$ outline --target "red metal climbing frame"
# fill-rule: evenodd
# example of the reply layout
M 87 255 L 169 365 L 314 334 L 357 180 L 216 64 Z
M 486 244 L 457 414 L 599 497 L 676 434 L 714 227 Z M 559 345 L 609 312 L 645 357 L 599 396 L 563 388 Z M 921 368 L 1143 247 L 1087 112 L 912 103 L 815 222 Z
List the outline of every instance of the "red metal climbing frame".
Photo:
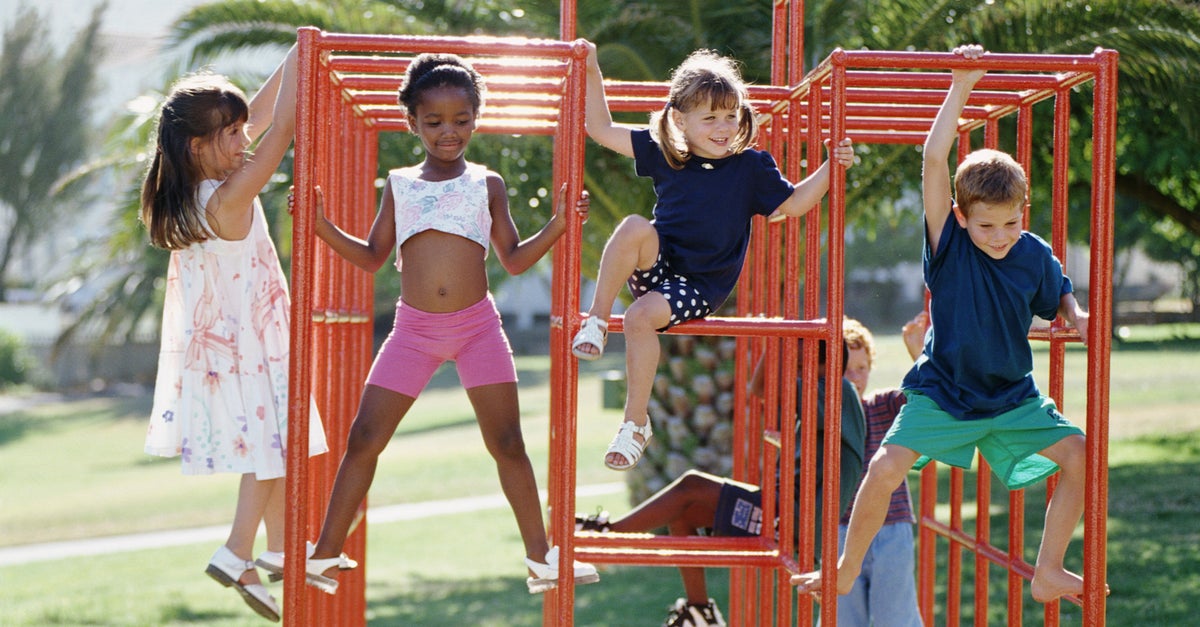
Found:
M 293 257 L 292 407 L 289 432 L 287 553 L 303 556 L 305 541 L 315 537 L 371 356 L 372 279 L 315 242 L 309 220 L 313 184 L 324 187 L 329 214 L 351 232 L 366 233 L 376 205 L 374 181 L 379 133 L 407 130 L 395 95 L 403 72 L 414 54 L 427 51 L 452 52 L 468 57 L 487 78 L 490 93 L 480 132 L 554 135 L 553 188 L 566 181 L 571 198 L 581 192 L 584 157 L 584 51 L 581 45 L 552 40 L 347 35 L 300 29 L 300 95 L 295 164 L 296 210 Z M 783 337 L 840 341 L 843 306 L 845 174 L 835 164 L 827 212 L 813 211 L 801 220 L 756 223 L 746 270 L 737 290 L 737 315 L 687 323 L 671 333 L 734 336 L 739 344 L 735 406 L 735 478 L 763 484 L 768 521 L 776 515 L 774 491 L 791 492 L 794 446 L 811 452 L 815 444 L 815 342 L 784 342 Z M 972 130 L 983 126 L 984 145 L 1001 145 L 1001 119 L 1015 115 L 1015 156 L 1029 169 L 1034 106 L 1046 100 L 1053 106 L 1053 129 L 1038 136 L 1054 143 L 1054 161 L 1053 182 L 1051 245 L 1063 260 L 1066 252 L 1067 156 L 1072 142 L 1090 142 L 1093 158 L 1088 371 L 1086 419 L 1089 446 L 1084 558 L 1083 624 L 1104 625 L 1107 434 L 1111 281 L 1116 52 L 1100 50 L 1091 55 L 987 55 L 979 64 L 992 71 L 978 85 L 963 116 L 960 146 L 968 145 Z M 802 520 L 798 546 L 792 547 L 794 512 L 780 511 L 779 538 L 681 538 L 573 533 L 576 434 L 578 373 L 568 345 L 581 320 L 579 297 L 581 224 L 569 213 L 568 235 L 555 247 L 551 329 L 551 442 L 549 484 L 550 534 L 566 565 L 575 557 L 599 563 L 731 567 L 730 623 L 741 625 L 812 624 L 812 598 L 794 594 L 787 577 L 814 564 L 815 523 L 825 526 L 824 537 L 836 537 L 837 472 L 826 472 L 824 520 Z M 823 160 L 822 139 L 849 136 L 857 143 L 921 144 L 949 84 L 949 69 L 965 63 L 950 53 L 836 51 L 806 76 L 798 65 L 786 69 L 782 59 L 798 57 L 802 3 L 776 2 L 773 86 L 751 87 L 751 97 L 764 122 L 761 145 L 773 153 L 790 179 L 797 180 Z M 963 472 L 951 469 L 950 522 L 936 520 L 937 470 L 930 465 L 921 478 L 919 603 L 927 625 L 934 621 L 935 548 L 940 537 L 949 543 L 944 616 L 949 624 L 959 624 L 963 548 L 975 555 L 975 590 L 987 590 L 989 563 L 1008 570 L 1008 624 L 1022 624 L 1022 582 L 1032 574 L 1024 550 L 1023 492 L 1011 493 L 1007 550 L 991 545 L 989 472 L 979 463 L 974 533 L 963 527 Z M 331 597 L 304 587 L 303 560 L 287 561 L 285 621 L 292 625 L 365 623 L 364 571 L 343 574 L 338 595 Z M 777 376 L 767 378 L 765 405 L 747 404 L 741 383 L 761 355 L 769 373 L 804 359 L 803 398 Z M 662 107 L 666 84 L 610 81 L 606 86 L 613 111 L 649 111 Z M 1032 338 L 1050 343 L 1050 394 L 1062 405 L 1064 344 L 1080 338 L 1057 322 Z M 571 625 L 574 617 L 574 581 L 566 576 L 544 599 L 544 624 Z M 1073 137 L 1067 123 L 1071 93 L 1092 82 L 1094 122 L 1090 135 Z M 330 441 L 331 454 L 307 458 L 307 398 L 316 397 Z M 812 454 L 800 475 L 803 509 L 811 511 L 816 492 Z M 838 465 L 840 422 L 830 419 L 825 460 Z M 361 560 L 365 555 L 365 521 L 352 533 L 345 550 Z M 563 40 L 574 38 L 574 2 L 563 1 Z M 987 594 L 979 594 L 974 603 L 975 624 L 987 624 Z M 831 412 L 840 406 L 840 385 L 831 384 L 827 390 Z M 824 543 L 820 563 L 836 563 L 836 544 Z M 823 594 L 827 610 L 837 603 L 830 577 Z M 1058 624 L 1056 602 L 1046 607 L 1045 624 Z M 831 369 L 840 367 L 840 351 L 830 351 Z M 1030 211 L 1043 211 L 1046 199 L 1036 199 Z M 803 429 L 793 436 L 798 408 Z M 610 330 L 622 330 L 619 315 Z

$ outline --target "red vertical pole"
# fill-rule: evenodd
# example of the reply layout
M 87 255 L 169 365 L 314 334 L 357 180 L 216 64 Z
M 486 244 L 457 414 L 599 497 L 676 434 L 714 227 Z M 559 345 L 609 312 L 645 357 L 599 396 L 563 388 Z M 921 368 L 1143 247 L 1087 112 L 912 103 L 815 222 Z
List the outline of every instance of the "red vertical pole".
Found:
M 991 467 L 981 455 L 977 466 L 976 485 L 975 550 L 972 554 L 975 568 L 974 577 L 975 581 L 974 592 L 974 624 L 978 627 L 987 627 L 990 578 L 989 573 L 989 560 L 979 552 L 982 548 L 990 546 L 991 534 L 990 522 L 991 494 Z
M 576 329 L 579 316 L 579 273 L 582 224 L 574 212 L 568 212 L 568 234 L 555 245 L 553 283 L 556 287 L 551 316 L 560 322 L 551 326 L 551 374 L 550 467 L 557 470 L 549 473 L 551 514 L 550 518 L 551 540 L 560 547 L 560 577 L 558 587 L 546 593 L 543 610 L 545 624 L 573 625 L 574 609 L 574 581 L 571 575 L 574 556 L 574 496 L 576 476 L 578 377 L 577 363 L 569 359 L 569 339 Z M 585 139 L 583 122 L 586 87 L 586 49 L 580 41 L 572 49 L 563 91 L 563 110 L 554 150 L 555 185 L 568 184 L 568 198 L 577 198 L 582 190 Z
M 787 84 L 796 86 L 805 76 L 804 63 L 804 0 L 793 0 L 788 2 L 790 10 L 789 29 L 787 41 L 788 69 Z
M 577 18 L 577 8 L 575 0 L 561 0 L 560 5 L 560 39 L 563 41 L 571 41 L 576 38 Z
M 802 344 L 803 353 L 801 413 L 801 437 L 792 445 L 800 450 L 803 463 L 799 476 L 799 507 L 806 512 L 815 512 L 815 440 L 816 342 L 806 337 Z M 798 180 L 803 174 L 810 174 L 819 167 L 815 156 L 821 148 L 822 139 L 821 126 L 822 94 L 821 84 L 814 84 L 809 87 L 807 105 L 807 126 L 800 126 L 802 102 L 791 106 L 789 118 L 789 137 L 797 137 L 804 131 L 808 172 L 801 172 L 799 151 L 792 151 L 790 161 L 794 170 L 789 173 L 790 180 Z M 804 241 L 804 289 L 801 317 L 810 320 L 820 316 L 821 252 L 821 218 L 819 210 L 812 210 L 803 217 Z M 800 525 L 796 550 L 801 570 L 810 570 L 816 565 L 815 544 L 815 526 L 822 523 L 806 515 Z M 799 625 L 811 624 L 815 615 L 812 595 L 804 595 L 798 602 L 795 614 Z M 826 564 L 821 564 L 825 573 L 833 572 Z M 833 403 L 827 398 L 826 406 L 830 407 Z M 827 349 L 827 356 L 834 352 Z
M 929 525 L 934 519 L 936 511 L 938 486 L 937 479 L 937 462 L 931 461 L 920 473 L 920 492 L 918 536 L 918 604 L 924 625 L 932 625 L 934 612 L 936 567 L 936 547 L 937 535 Z
M 962 511 L 963 469 L 956 467 L 950 467 L 949 502 L 950 515 L 949 530 L 951 537 L 948 546 L 946 594 L 946 617 L 948 625 L 959 625 L 961 620 L 962 570 L 962 547 L 954 538 L 962 533 Z
M 980 553 L 981 549 L 990 546 L 991 535 L 990 520 L 991 494 L 991 469 L 983 456 L 979 455 L 976 476 L 976 514 L 974 539 L 975 543 L 972 559 L 974 564 L 974 624 L 978 627 L 987 627 L 990 579 L 988 559 Z M 999 123 L 993 118 L 988 120 L 985 126 L 985 146 L 992 149 L 997 149 L 999 144 Z
M 828 266 L 826 315 L 830 325 L 827 338 L 826 373 L 842 373 L 842 357 L 844 296 L 845 168 L 833 160 L 829 165 Z M 822 527 L 822 567 L 831 566 L 826 572 L 835 572 L 838 556 L 837 537 L 840 515 L 840 485 L 842 388 L 840 376 L 826 376 L 825 430 L 824 453 Z M 845 123 L 846 111 L 845 95 L 846 83 L 845 53 L 838 48 L 830 55 L 833 65 L 830 89 L 830 145 L 834 146 L 848 134 Z M 822 600 L 822 620 L 835 627 L 837 606 L 836 577 L 823 580 L 823 587 L 829 588 Z M 825 160 L 823 147 L 810 145 L 809 162 L 819 164 Z M 813 212 L 819 214 L 819 203 Z
M 307 480 L 309 401 L 311 393 L 310 365 L 311 311 L 313 244 L 311 237 L 312 227 L 306 210 L 313 201 L 309 188 L 312 183 L 312 155 L 306 150 L 297 149 L 295 159 L 296 205 L 298 209 L 293 227 L 291 335 L 290 339 L 288 437 L 287 441 L 286 480 L 287 511 L 285 526 L 285 554 L 293 556 L 304 555 L 307 532 L 304 516 L 308 506 Z M 298 77 L 296 148 L 311 146 L 313 139 L 315 89 L 318 50 L 316 42 L 317 28 L 298 29 Z M 306 625 L 307 612 L 304 600 L 304 569 L 302 559 L 285 560 L 283 619 L 286 625 Z
M 1025 490 L 1014 490 L 1009 492 L 1009 520 L 1007 558 L 1007 593 L 1006 606 L 1009 626 L 1021 626 L 1023 619 L 1023 603 L 1024 579 L 1014 567 L 1024 562 L 1025 522 Z M 1015 158 L 1027 174 L 1027 180 L 1031 175 L 1032 144 L 1033 132 L 1033 116 L 1032 107 L 1029 103 L 1022 105 L 1018 113 L 1017 128 L 1016 153 Z M 1030 212 L 1027 189 L 1027 205 L 1025 210 L 1026 224 Z
M 1089 279 L 1089 311 L 1092 315 L 1088 329 L 1087 466 L 1084 524 L 1084 624 L 1090 627 L 1103 627 L 1106 619 L 1106 531 L 1108 496 L 1108 436 L 1112 292 L 1110 288 L 1112 278 L 1116 115 L 1118 53 L 1112 50 L 1097 50 L 1094 54 L 1101 63 L 1094 91 L 1093 167 L 1093 188 L 1091 219 L 1091 265 Z
M 1064 263 L 1064 271 L 1068 260 L 1067 249 L 1068 176 L 1069 166 L 1070 109 L 1069 104 L 1070 90 L 1060 89 L 1055 94 L 1054 106 L 1052 186 L 1051 209 L 1052 227 L 1050 240 L 1053 253 Z M 1060 411 L 1065 413 L 1067 409 L 1064 404 L 1063 387 L 1065 352 L 1064 340 L 1052 332 L 1049 338 L 1049 369 L 1048 373 L 1049 387 L 1048 394 L 1058 405 Z M 1043 607 L 1044 623 L 1051 627 L 1059 625 L 1060 601 L 1054 600 Z M 1051 498 L 1057 487 L 1059 476 L 1055 475 L 1047 480 L 1046 500 Z M 1056 320 L 1053 325 L 1057 327 L 1061 324 Z
M 771 83 L 776 85 L 784 84 L 787 76 L 787 48 L 789 29 L 789 15 L 790 1 L 773 1 L 772 6 L 772 27 L 770 73 Z

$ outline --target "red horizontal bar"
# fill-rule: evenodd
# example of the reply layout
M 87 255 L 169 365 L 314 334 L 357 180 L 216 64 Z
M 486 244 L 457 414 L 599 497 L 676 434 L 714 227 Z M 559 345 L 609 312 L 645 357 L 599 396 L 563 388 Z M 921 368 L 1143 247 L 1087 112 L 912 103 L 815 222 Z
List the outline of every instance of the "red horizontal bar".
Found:
M 664 82 L 634 81 L 610 80 L 606 79 L 604 83 L 606 95 L 609 99 L 628 97 L 649 97 L 658 98 L 660 103 L 669 93 L 669 84 Z M 790 88 L 781 86 L 763 85 L 747 85 L 748 93 L 751 99 L 770 100 L 778 100 L 788 98 L 791 92 Z
M 850 87 L 897 87 L 947 90 L 950 86 L 952 78 L 950 72 L 898 72 L 864 71 L 847 71 L 846 83 Z M 1031 89 L 1052 89 L 1061 87 L 1067 77 L 1043 74 L 990 74 L 983 77 L 977 84 L 977 89 L 986 90 L 1020 91 Z
M 847 134 L 855 143 L 864 144 L 903 144 L 920 145 L 924 143 L 927 137 L 927 132 L 922 132 L 918 133 L 912 132 L 877 133 L 865 132 L 851 132 Z
M 921 526 L 973 552 L 984 559 L 1002 568 L 1017 574 L 1029 582 L 1033 579 L 1034 567 L 1024 560 L 1011 560 L 1007 553 L 990 544 L 976 542 L 974 537 L 960 530 L 951 529 L 948 525 L 929 517 L 923 517 L 920 522 Z M 1082 607 L 1082 598 L 1076 595 L 1067 595 L 1062 598 Z
M 1028 338 L 1032 340 L 1039 340 L 1048 341 L 1053 340 L 1076 341 L 1083 341 L 1076 328 L 1055 324 L 1048 327 L 1036 327 L 1029 330 Z
M 493 91 L 521 93 L 562 93 L 562 80 L 531 79 L 527 80 L 498 80 L 506 77 L 496 77 L 488 74 L 487 80 L 489 99 Z M 387 92 L 395 95 L 402 83 L 402 76 L 387 76 L 364 74 L 347 74 L 338 76 L 338 82 L 341 87 L 348 90 L 368 92 Z
M 949 69 L 980 68 L 1001 71 L 1008 70 L 1060 72 L 1084 71 L 1094 73 L 1100 70 L 1100 58 L 1095 55 L 1030 54 L 1026 53 L 986 53 L 978 60 L 969 60 L 951 52 L 864 51 L 860 50 L 835 50 L 826 60 L 836 58 L 846 67 L 855 67 Z
M 356 56 L 334 55 L 327 58 L 326 65 L 332 70 L 338 72 L 353 72 L 383 74 L 402 76 L 411 62 L 412 57 L 384 56 Z M 466 59 L 478 71 L 490 77 L 497 75 L 528 76 L 534 78 L 562 78 L 566 73 L 567 64 L 560 62 L 536 63 L 507 63 L 500 60 L 488 58 L 471 58 Z
M 813 320 L 788 320 L 780 318 L 739 318 L 714 316 L 682 323 L 662 332 L 668 334 L 707 336 L 741 336 L 756 337 L 769 336 L 823 338 L 828 334 L 828 325 L 823 319 Z M 608 328 L 610 332 L 623 332 L 623 316 L 617 315 L 610 318 Z
M 515 135 L 554 135 L 558 129 L 558 124 L 530 122 L 522 124 L 505 123 L 485 119 L 481 120 L 475 132 L 484 133 Z M 408 132 L 409 128 L 402 118 L 381 118 L 372 120 L 373 127 L 382 132 Z
M 486 97 L 485 109 L 490 110 L 497 107 L 516 106 L 535 106 L 552 107 L 556 110 L 561 109 L 562 99 L 559 94 L 531 93 L 517 93 L 489 91 Z M 374 106 L 397 106 L 397 92 L 384 92 L 372 91 L 370 92 L 350 92 L 346 94 L 348 102 L 355 105 Z
M 403 35 L 377 35 L 334 33 L 321 32 L 318 36 L 316 43 L 323 50 L 360 51 L 371 52 L 381 50 L 404 52 L 421 52 L 435 49 L 440 52 L 468 55 L 472 53 L 523 57 L 554 56 L 565 58 L 571 55 L 573 44 L 556 40 L 482 36 L 460 37 Z

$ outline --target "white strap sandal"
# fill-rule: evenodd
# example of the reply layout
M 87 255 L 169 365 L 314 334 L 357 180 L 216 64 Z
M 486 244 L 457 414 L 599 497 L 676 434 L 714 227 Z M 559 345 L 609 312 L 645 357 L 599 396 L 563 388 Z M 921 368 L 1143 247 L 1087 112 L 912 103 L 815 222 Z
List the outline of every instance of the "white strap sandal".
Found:
M 647 416 L 647 423 L 642 427 L 629 420 L 623 422 L 617 434 L 611 442 L 605 456 L 605 463 L 609 468 L 622 471 L 631 469 L 637 465 L 641 458 L 646 445 L 653 435 L 651 424 Z M 613 453 L 619 454 L 624 457 L 627 463 L 623 465 L 613 463 L 608 460 L 608 455 Z M 643 441 L 639 442 L 632 436 L 636 434 L 642 436 Z
M 306 583 L 328 594 L 335 594 L 338 587 L 338 580 L 324 575 L 325 571 L 335 567 L 341 569 L 342 557 L 315 559 L 311 557 L 315 549 L 315 545 L 308 541 L 306 555 Z
M 530 594 L 542 593 L 557 586 L 558 574 L 559 551 L 557 546 L 548 549 L 545 558 L 547 563 L 537 563 L 525 557 L 526 566 L 533 572 L 535 576 L 527 578 L 527 584 Z M 580 585 L 598 582 L 599 576 L 595 566 L 574 559 L 573 565 L 575 584 Z
M 255 561 L 255 565 L 268 572 L 268 580 L 271 582 L 277 582 L 283 580 L 284 570 L 284 552 L 264 551 Z M 340 556 L 339 570 L 351 570 L 357 568 L 358 562 L 350 558 L 343 552 Z
M 235 588 L 248 606 L 260 615 L 274 622 L 280 621 L 280 609 L 275 599 L 262 584 L 241 584 L 240 579 L 245 572 L 254 568 L 254 562 L 243 560 L 222 544 L 213 556 L 204 572 L 223 586 Z
M 579 330 L 572 341 L 572 354 L 580 360 L 593 361 L 599 359 L 603 354 L 606 342 L 608 322 L 592 315 L 583 320 Z M 597 352 L 593 354 L 580 350 L 583 346 L 595 346 Z

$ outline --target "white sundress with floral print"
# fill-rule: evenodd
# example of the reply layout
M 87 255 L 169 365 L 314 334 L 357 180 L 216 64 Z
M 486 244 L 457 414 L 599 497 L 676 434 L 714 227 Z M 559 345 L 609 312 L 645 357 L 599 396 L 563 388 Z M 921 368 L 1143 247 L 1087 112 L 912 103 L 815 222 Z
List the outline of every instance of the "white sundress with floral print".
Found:
M 144 448 L 148 454 L 167 457 L 181 456 L 183 474 L 254 473 L 260 481 L 284 476 L 286 463 L 290 306 L 287 284 L 258 198 L 254 199 L 252 228 L 246 239 L 235 241 L 212 239 L 171 253 L 165 297 L 160 352 L 152 412 Z M 310 404 L 309 455 L 327 452 L 324 431 L 314 403 Z M 198 188 L 198 206 L 204 207 L 221 182 L 207 179 Z

